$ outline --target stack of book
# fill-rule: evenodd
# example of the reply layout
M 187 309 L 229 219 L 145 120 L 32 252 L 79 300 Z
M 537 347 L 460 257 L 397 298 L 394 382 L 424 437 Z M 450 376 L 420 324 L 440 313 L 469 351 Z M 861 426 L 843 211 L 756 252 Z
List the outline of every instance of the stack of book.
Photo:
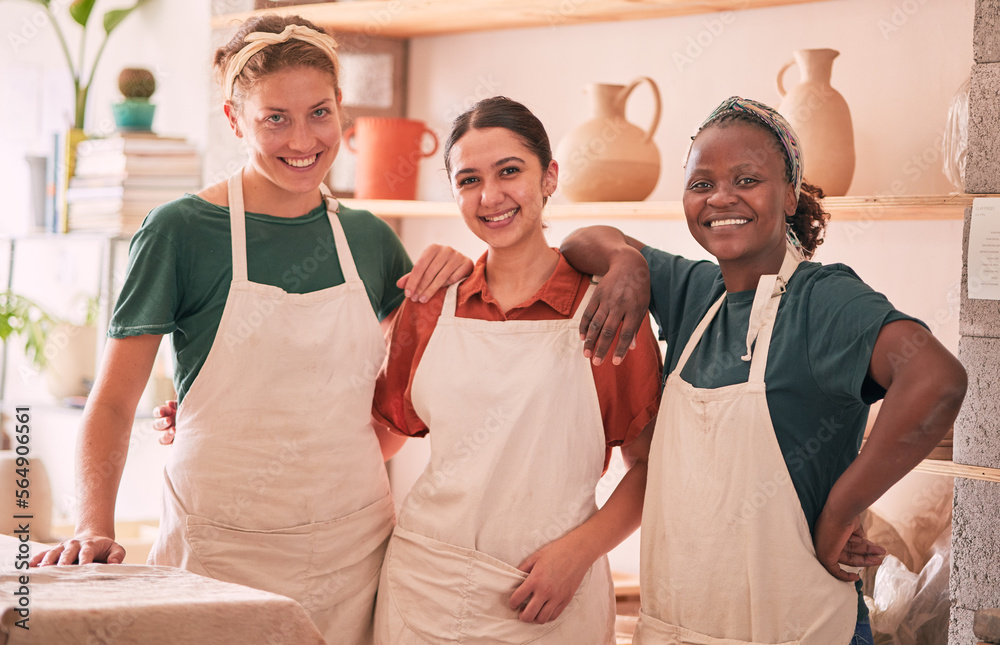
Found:
M 129 235 L 137 230 L 150 210 L 164 203 L 198 191 L 202 186 L 200 157 L 194 145 L 182 138 L 160 136 L 150 133 L 122 133 L 108 138 L 87 140 L 78 145 L 75 171 L 65 195 L 67 231 L 98 231 Z

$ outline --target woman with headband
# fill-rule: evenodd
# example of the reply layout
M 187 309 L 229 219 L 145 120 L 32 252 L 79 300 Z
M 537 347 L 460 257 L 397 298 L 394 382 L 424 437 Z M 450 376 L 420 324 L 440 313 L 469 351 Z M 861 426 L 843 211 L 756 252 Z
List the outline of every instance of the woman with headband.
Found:
M 79 520 L 74 538 L 34 558 L 40 565 L 123 561 L 124 549 L 114 541 L 114 506 L 135 409 L 163 334 L 172 333 L 179 401 L 176 439 L 166 467 L 160 533 L 149 558 L 152 564 L 181 567 L 200 574 L 281 594 L 300 601 L 328 642 L 359 644 L 370 641 L 374 600 L 386 544 L 395 518 L 383 461 L 400 443 L 395 437 L 381 447 L 370 417 L 375 378 L 386 351 L 379 321 L 387 322 L 405 296 L 398 284 L 413 266 L 392 229 L 369 213 L 340 206 L 323 184 L 341 143 L 341 93 L 335 40 L 302 18 L 267 15 L 248 20 L 214 58 L 226 99 L 224 109 L 235 135 L 245 140 L 250 159 L 228 180 L 155 209 L 132 240 L 128 273 L 111 322 L 102 368 L 84 414 L 79 443 Z M 431 283 L 412 297 L 425 297 L 472 269 L 468 260 L 449 249 L 431 250 L 405 284 Z
M 839 566 L 878 564 L 882 550 L 863 539 L 859 515 L 931 451 L 955 419 L 965 393 L 966 375 L 961 365 L 920 322 L 901 313 L 844 265 L 823 265 L 809 261 L 821 241 L 828 216 L 818 204 L 823 192 L 802 181 L 801 153 L 793 129 L 776 111 L 760 103 L 733 96 L 712 113 L 694 137 L 685 170 L 683 205 L 690 232 L 718 262 L 695 262 L 647 246 L 611 228 L 597 227 L 576 232 L 564 241 L 563 252 L 581 270 L 606 275 L 580 326 L 588 335 L 584 355 L 591 355 L 602 326 L 629 319 L 615 354 L 627 351 L 635 320 L 644 317 L 647 302 L 667 344 L 661 410 L 653 438 L 642 524 L 641 571 L 642 609 L 635 640 L 636 644 L 719 643 L 830 645 L 872 642 L 858 576 Z M 865 449 L 858 454 L 870 403 L 885 398 Z M 642 303 L 606 304 L 600 294 L 629 292 Z

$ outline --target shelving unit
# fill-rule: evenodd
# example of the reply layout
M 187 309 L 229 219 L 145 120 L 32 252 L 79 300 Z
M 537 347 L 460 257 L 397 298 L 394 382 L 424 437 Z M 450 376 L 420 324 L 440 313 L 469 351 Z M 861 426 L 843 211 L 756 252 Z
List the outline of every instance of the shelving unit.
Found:
M 810 3 L 824 0 L 359 0 L 341 3 L 332 2 L 271 8 L 265 12 L 299 15 L 315 23 L 342 33 L 358 33 L 374 36 L 404 38 L 512 28 L 544 27 L 657 18 Z M 260 12 L 229 13 L 214 17 L 211 24 L 214 29 L 225 28 Z
M 914 470 L 925 473 L 985 481 L 1000 483 L 1000 469 L 956 464 L 952 461 L 938 460 L 932 460 L 928 459 L 921 462 Z
M 996 195 L 957 194 L 914 196 L 829 197 L 823 201 L 834 221 L 892 221 L 963 220 L 965 208 L 972 205 L 972 200 L 977 197 L 996 197 Z M 682 202 L 604 202 L 600 203 L 555 204 L 546 207 L 546 216 L 551 219 L 628 219 L 651 220 L 684 220 Z M 344 204 L 352 208 L 367 210 L 381 217 L 404 218 L 436 218 L 459 217 L 458 208 L 454 202 L 439 202 L 388 200 L 365 200 L 344 198 Z

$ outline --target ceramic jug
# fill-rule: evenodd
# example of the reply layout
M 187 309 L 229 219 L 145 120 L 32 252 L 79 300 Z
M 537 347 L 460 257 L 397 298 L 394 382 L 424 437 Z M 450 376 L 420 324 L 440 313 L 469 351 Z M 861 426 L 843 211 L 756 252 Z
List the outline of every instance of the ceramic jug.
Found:
M 848 105 L 842 95 L 831 86 L 832 65 L 839 52 L 832 49 L 807 49 L 793 52 L 794 59 L 783 66 L 777 75 L 777 87 L 782 99 L 778 110 L 789 122 L 799 137 L 802 151 L 804 180 L 823 189 L 827 196 L 841 196 L 846 194 L 853 178 L 855 159 L 852 119 Z M 783 83 L 784 72 L 795 64 L 801 75 L 801 82 L 786 93 Z
M 438 137 L 421 121 L 403 118 L 385 117 L 358 117 L 351 128 L 344 132 L 343 139 L 349 150 L 357 155 L 355 190 L 355 197 L 365 199 L 399 199 L 412 200 L 416 198 L 417 179 L 420 160 L 435 153 L 438 147 Z M 431 149 L 425 153 L 421 148 L 426 135 L 430 135 Z
M 660 153 L 652 139 L 658 125 L 661 111 L 660 94 L 654 81 L 647 77 L 639 77 L 627 86 L 611 84 L 592 84 L 587 88 L 590 94 L 593 118 L 580 125 L 561 141 L 555 154 L 560 166 L 559 185 L 570 200 L 578 202 L 597 201 L 640 201 L 648 197 L 657 184 L 660 172 Z M 648 83 L 655 97 L 655 112 L 650 127 L 645 131 L 625 119 L 626 102 L 634 89 L 642 82 Z

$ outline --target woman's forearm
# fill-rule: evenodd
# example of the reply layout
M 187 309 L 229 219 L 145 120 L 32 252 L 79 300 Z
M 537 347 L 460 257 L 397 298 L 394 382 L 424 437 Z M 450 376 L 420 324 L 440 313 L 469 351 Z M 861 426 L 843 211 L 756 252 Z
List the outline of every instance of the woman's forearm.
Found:
M 77 472 L 76 485 L 78 497 L 78 512 L 77 533 L 88 533 L 114 538 L 114 517 L 115 503 L 129 443 L 132 420 L 117 415 L 98 404 L 83 419 L 77 446 Z
M 607 274 L 616 255 L 622 253 L 633 255 L 635 250 L 641 250 L 642 246 L 614 227 L 604 226 L 593 226 L 577 230 L 566 237 L 561 246 L 560 250 L 570 264 L 580 272 L 595 275 L 603 275 Z
M 588 554 L 589 562 L 592 563 L 618 545 L 627 538 L 640 526 L 647 476 L 647 462 L 643 460 L 635 463 L 624 476 L 605 504 L 592 516 L 573 532 Z
M 83 415 L 77 445 L 78 533 L 86 532 L 110 537 L 114 537 L 114 514 L 115 502 L 128 448 L 136 406 L 148 379 L 161 336 L 139 336 L 134 338 L 109 340 L 99 374 Z

